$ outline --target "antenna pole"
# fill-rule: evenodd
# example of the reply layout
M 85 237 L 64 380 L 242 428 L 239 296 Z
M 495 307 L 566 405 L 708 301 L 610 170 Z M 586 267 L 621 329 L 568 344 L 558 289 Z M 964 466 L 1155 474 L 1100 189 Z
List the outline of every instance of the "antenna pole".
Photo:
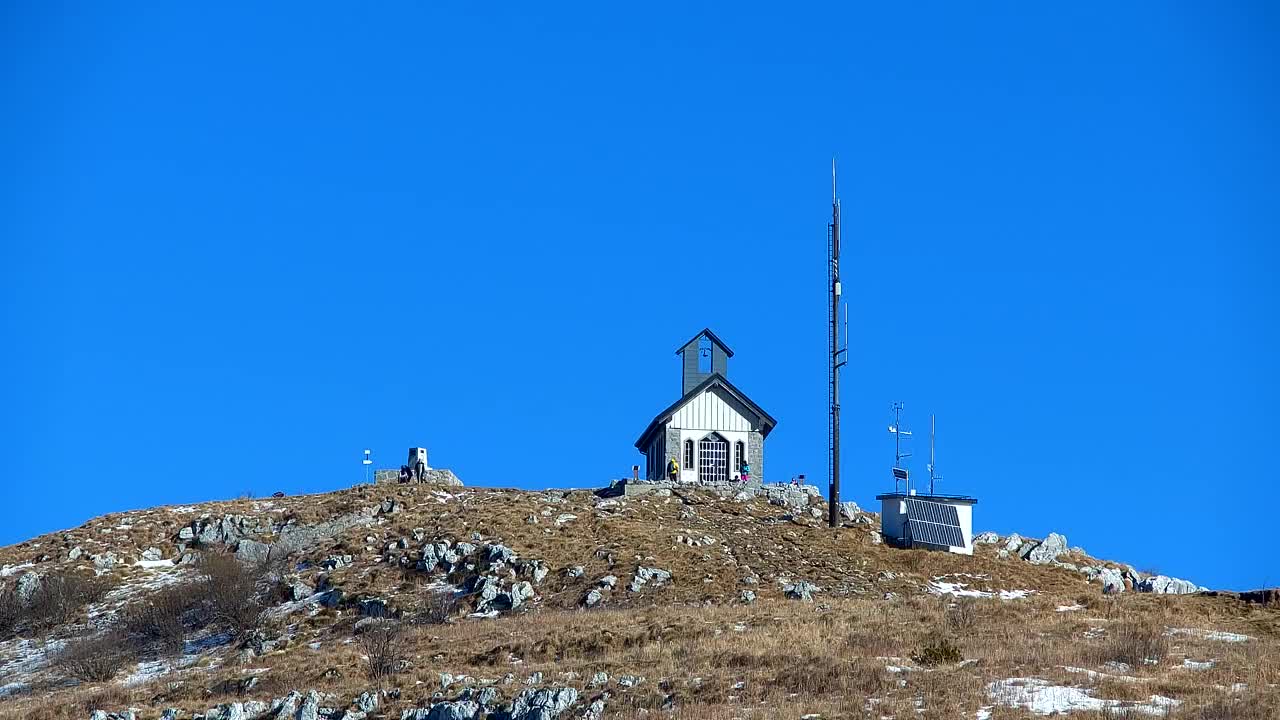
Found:
M 840 206 L 837 189 L 836 161 L 832 160 L 832 213 L 828 236 L 829 242 L 828 268 L 830 301 L 829 310 L 829 413 L 829 527 L 838 528 L 840 524 L 840 432 L 839 370 L 847 361 L 847 349 L 840 346 L 839 327 L 841 288 L 839 268 L 840 248 Z M 846 319 L 846 339 L 847 344 L 847 323 Z
M 930 439 L 930 461 L 929 465 L 930 483 L 930 495 L 934 495 L 935 473 L 935 465 L 936 461 L 935 448 L 936 422 L 936 416 L 932 413 L 930 417 L 931 422 Z

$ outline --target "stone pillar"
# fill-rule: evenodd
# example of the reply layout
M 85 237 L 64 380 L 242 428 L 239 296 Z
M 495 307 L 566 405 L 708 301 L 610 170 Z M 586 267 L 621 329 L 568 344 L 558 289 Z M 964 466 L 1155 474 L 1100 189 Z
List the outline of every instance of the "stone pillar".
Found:
M 764 439 L 760 432 L 754 430 L 748 433 L 747 452 L 748 458 L 751 468 L 751 472 L 753 484 L 757 482 L 761 484 L 765 482 L 764 466 L 763 461 L 763 449 Z
M 667 479 L 666 470 L 667 463 L 669 459 L 674 458 L 679 465 L 682 471 L 685 469 L 682 454 L 681 431 L 677 428 L 668 428 L 666 431 L 666 445 L 662 471 L 662 479 Z

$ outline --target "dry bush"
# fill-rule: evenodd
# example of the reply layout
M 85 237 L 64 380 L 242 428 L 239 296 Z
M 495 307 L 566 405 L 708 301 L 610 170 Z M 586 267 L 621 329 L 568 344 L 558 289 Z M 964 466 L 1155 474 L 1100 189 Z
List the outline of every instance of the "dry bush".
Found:
M 911 659 L 918 664 L 928 667 L 934 667 L 946 664 L 952 664 L 960 662 L 963 658 L 958 648 L 947 637 L 937 634 L 924 642 L 920 649 L 911 655 Z
M 447 623 L 457 612 L 459 605 L 458 601 L 452 592 L 446 591 L 429 593 L 419 606 L 415 610 L 411 617 L 411 623 L 419 625 L 437 625 Z
M 126 639 L 116 632 L 109 632 L 99 636 L 71 641 L 53 657 L 53 665 L 65 675 L 83 682 L 105 682 L 112 679 L 132 658 Z
M 977 599 L 970 597 L 962 597 L 952 606 L 947 608 L 944 614 L 945 623 L 951 632 L 964 632 L 972 629 L 978 624 L 978 616 Z
M 1095 659 L 1100 663 L 1112 661 L 1125 663 L 1137 669 L 1151 662 L 1158 663 L 1169 653 L 1169 643 L 1164 633 L 1163 625 L 1155 623 L 1126 620 L 1108 632 L 1108 636 L 1099 650 L 1099 656 Z
M 65 624 L 73 620 L 83 607 L 102 598 L 110 587 L 106 581 L 71 571 L 57 571 L 44 576 L 21 612 L 33 628 L 43 629 Z
M 196 590 L 188 584 L 180 584 L 164 588 L 138 601 L 131 602 L 120 614 L 120 627 L 139 650 L 154 648 L 162 652 L 176 652 L 181 650 L 186 629 L 184 617 L 195 603 Z
M 201 555 L 197 564 L 197 579 L 193 588 L 203 604 L 203 619 L 227 630 L 237 637 L 242 637 L 260 626 L 265 609 L 264 596 L 269 586 L 266 568 L 260 565 L 241 562 L 231 554 L 207 552 Z
M 399 622 L 392 620 L 378 620 L 363 627 L 357 638 L 357 643 L 367 658 L 367 673 L 370 679 L 376 680 L 394 675 L 403 669 L 407 658 L 404 628 Z

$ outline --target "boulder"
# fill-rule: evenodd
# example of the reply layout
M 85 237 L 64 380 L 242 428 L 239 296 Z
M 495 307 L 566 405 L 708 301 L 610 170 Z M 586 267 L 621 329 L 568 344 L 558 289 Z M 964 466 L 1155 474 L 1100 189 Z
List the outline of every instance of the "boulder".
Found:
M 294 601 L 304 600 L 314 594 L 314 589 L 304 582 L 297 580 L 288 585 L 289 598 Z
M 1009 553 L 1017 553 L 1024 542 L 1022 537 L 1018 533 L 1013 533 L 1007 538 L 1003 549 Z
M 1066 537 L 1057 533 L 1050 533 L 1044 541 L 1034 546 L 1024 557 L 1033 564 L 1048 564 L 1056 560 L 1059 555 L 1067 552 L 1068 546 Z
M 740 594 L 740 600 L 745 604 L 749 604 L 753 603 L 756 599 L 756 595 L 753 591 L 749 590 L 743 590 Z
M 36 573 L 32 572 L 28 572 L 20 576 L 16 584 L 16 596 L 19 604 L 26 605 L 30 603 L 32 597 L 40 587 L 41 583 L 41 577 Z
M 784 594 L 787 598 L 805 601 L 812 601 L 812 594 L 821 590 L 820 587 L 806 581 L 799 581 L 785 584 L 783 590 Z
M 558 688 L 528 689 L 519 694 L 514 701 L 510 714 L 511 720 L 554 720 L 566 712 L 578 700 L 578 691 L 570 687 Z
M 1134 588 L 1140 592 L 1148 592 L 1158 594 L 1189 594 L 1197 592 L 1201 589 L 1191 581 L 1160 575 L 1156 575 L 1143 580 Z
M 638 567 L 627 589 L 632 592 L 638 592 L 647 584 L 651 582 L 656 586 L 663 585 L 671 579 L 672 575 L 669 571 L 657 568 L 643 567 Z
M 603 594 L 597 589 L 592 589 L 586 593 L 583 603 L 586 607 L 593 607 L 603 601 Z
M 988 531 L 980 534 L 974 538 L 973 543 L 976 544 L 996 544 L 1000 542 L 1000 536 L 994 532 Z
M 1124 577 L 1119 570 L 1112 568 L 1101 568 L 1097 574 L 1097 578 L 1102 582 L 1104 594 L 1117 594 L 1125 591 L 1125 584 Z
M 857 520 L 861 511 L 860 507 L 853 501 L 839 502 L 839 511 L 842 518 L 851 522 Z

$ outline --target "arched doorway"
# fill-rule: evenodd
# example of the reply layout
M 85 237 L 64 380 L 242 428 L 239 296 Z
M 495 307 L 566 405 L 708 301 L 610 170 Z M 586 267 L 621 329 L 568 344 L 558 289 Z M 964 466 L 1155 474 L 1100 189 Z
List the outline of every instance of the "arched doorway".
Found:
M 703 483 L 728 482 L 728 443 L 720 434 L 713 433 L 703 437 L 699 443 L 699 481 Z

